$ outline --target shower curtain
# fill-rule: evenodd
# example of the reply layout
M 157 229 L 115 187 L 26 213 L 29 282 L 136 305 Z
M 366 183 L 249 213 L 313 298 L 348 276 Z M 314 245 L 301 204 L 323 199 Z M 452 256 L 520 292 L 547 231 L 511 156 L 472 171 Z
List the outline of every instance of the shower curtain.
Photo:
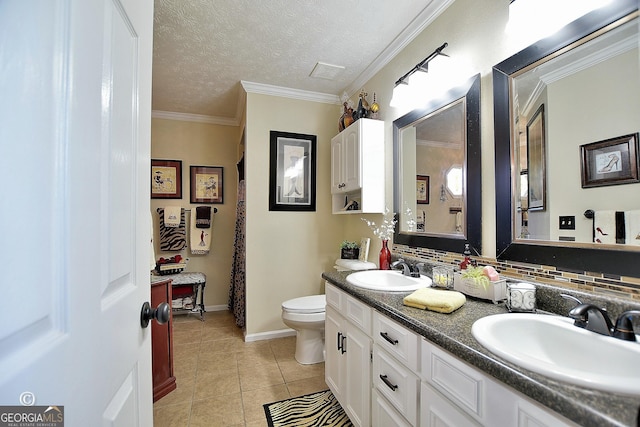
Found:
M 241 180 L 238 184 L 238 194 L 234 248 L 229 297 L 228 307 L 234 316 L 236 325 L 242 328 L 245 328 L 245 308 L 246 304 L 245 295 L 245 251 L 246 247 L 245 240 L 245 181 Z

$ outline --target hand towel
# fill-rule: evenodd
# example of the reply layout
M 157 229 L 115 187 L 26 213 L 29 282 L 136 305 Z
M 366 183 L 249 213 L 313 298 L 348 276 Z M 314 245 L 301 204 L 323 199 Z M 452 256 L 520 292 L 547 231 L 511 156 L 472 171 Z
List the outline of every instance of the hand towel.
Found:
M 633 245 L 640 246 L 640 210 L 634 210 L 630 211 L 624 211 L 625 225 L 625 236 L 626 238 L 625 243 L 629 245 Z
M 166 206 L 164 209 L 164 227 L 180 227 L 181 216 L 180 216 L 182 208 L 178 206 Z
M 190 238 L 190 247 L 192 255 L 204 255 L 208 254 L 210 250 L 211 236 L 212 229 L 203 229 L 197 227 L 197 210 L 192 208 L 191 213 Z
M 210 228 L 211 222 L 211 206 L 201 206 L 196 208 L 196 228 Z
M 425 309 L 441 313 L 448 314 L 460 308 L 466 301 L 466 297 L 460 292 L 455 291 L 441 290 L 426 287 L 417 290 L 403 299 L 403 303 L 408 306 L 421 309 Z
M 158 208 L 159 217 L 160 251 L 166 252 L 179 251 L 183 249 L 186 245 L 186 235 L 185 214 L 182 208 L 179 215 L 180 219 L 179 227 L 166 227 L 164 221 L 165 213 L 163 208 Z
M 612 211 L 597 211 L 594 213 L 593 226 L 593 240 L 595 243 L 610 244 L 616 244 L 616 212 L 611 210 Z

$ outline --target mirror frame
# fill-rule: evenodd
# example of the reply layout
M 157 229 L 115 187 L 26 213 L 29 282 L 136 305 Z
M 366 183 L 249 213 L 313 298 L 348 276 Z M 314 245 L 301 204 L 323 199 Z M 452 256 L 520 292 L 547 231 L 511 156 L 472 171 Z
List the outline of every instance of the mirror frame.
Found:
M 577 244 L 569 245 L 565 242 L 535 241 L 528 243 L 521 240 L 513 241 L 512 155 L 510 92 L 510 76 L 522 69 L 547 56 L 552 54 L 626 16 L 638 11 L 638 0 L 617 0 L 610 4 L 588 14 L 569 24 L 553 35 L 537 42 L 493 67 L 495 154 L 496 222 L 496 252 L 498 260 L 509 260 L 541 265 L 555 266 L 564 271 L 570 271 L 578 273 L 589 272 L 597 272 L 617 276 L 625 276 L 640 277 L 640 252 L 613 248 L 602 249 L 591 247 L 596 244 L 585 243 L 581 248 Z
M 394 243 L 415 247 L 419 247 L 461 253 L 464 249 L 464 244 L 468 242 L 473 253 L 481 255 L 482 199 L 481 188 L 482 184 L 481 173 L 481 140 L 480 117 L 480 73 L 469 79 L 463 84 L 450 90 L 440 98 L 431 101 L 425 105 L 406 114 L 393 122 L 393 150 L 394 172 L 393 176 L 394 204 L 394 210 L 398 219 L 401 208 L 399 185 L 400 141 L 400 133 L 403 128 L 447 105 L 462 98 L 466 100 L 466 165 L 465 186 L 466 190 L 465 199 L 465 212 L 466 238 L 452 238 L 445 234 L 440 236 L 436 234 L 426 235 L 415 233 L 400 233 L 399 221 L 395 224 Z

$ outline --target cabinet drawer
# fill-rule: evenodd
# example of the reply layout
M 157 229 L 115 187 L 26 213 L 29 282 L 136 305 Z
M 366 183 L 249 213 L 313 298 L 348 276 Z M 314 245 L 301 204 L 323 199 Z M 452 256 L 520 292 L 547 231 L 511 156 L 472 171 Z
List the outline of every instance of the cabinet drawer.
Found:
M 484 376 L 445 351 L 423 339 L 422 344 L 422 372 L 427 383 L 447 397 L 454 403 L 482 421 L 485 416 L 484 402 L 485 398 L 485 386 Z
M 480 427 L 480 425 L 470 418 L 454 405 L 427 384 L 422 383 L 421 388 L 420 419 L 420 427 Z
M 372 427 L 412 427 L 395 408 L 388 403 L 388 402 L 377 390 L 373 389 L 372 393 L 372 414 L 371 418 L 372 422 Z
M 325 291 L 326 301 L 327 305 L 329 305 L 333 307 L 340 312 L 342 311 L 342 298 L 345 294 L 336 287 L 332 285 L 328 282 L 325 282 Z
M 378 344 L 397 359 L 412 370 L 417 372 L 419 359 L 418 355 L 420 338 L 417 334 L 396 322 L 385 317 L 381 314 L 375 311 L 374 316 L 374 327 L 373 334 L 374 342 Z
M 373 383 L 375 389 L 387 399 L 402 415 L 403 413 L 408 422 L 415 426 L 417 423 L 417 410 L 419 397 L 418 394 L 419 380 L 416 375 L 407 368 L 399 363 L 376 344 L 374 349 Z
M 372 309 L 365 304 L 346 294 L 343 295 L 344 313 L 345 317 L 353 324 L 358 327 L 370 337 L 371 336 L 372 322 Z

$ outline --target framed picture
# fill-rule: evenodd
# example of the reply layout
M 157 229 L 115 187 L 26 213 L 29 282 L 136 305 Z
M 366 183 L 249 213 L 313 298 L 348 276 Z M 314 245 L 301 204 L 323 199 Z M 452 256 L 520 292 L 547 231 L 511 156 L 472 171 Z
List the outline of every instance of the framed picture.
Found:
M 416 196 L 418 204 L 429 204 L 430 199 L 430 195 L 429 176 L 417 175 L 416 188 Z
M 179 160 L 165 160 L 151 159 L 151 199 L 182 199 L 182 162 Z
M 270 168 L 269 191 L 269 211 L 315 211 L 316 207 L 316 136 L 275 131 L 270 131 Z
M 640 182 L 639 175 L 638 142 L 639 133 L 635 133 L 579 146 L 581 153 L 581 174 L 582 188 L 605 186 Z
M 359 261 L 366 262 L 368 261 L 369 250 L 370 246 L 370 238 L 362 238 L 360 243 L 359 260 Z
M 545 133 L 544 104 L 542 104 L 528 123 L 526 128 L 527 144 L 527 169 L 528 191 L 528 210 L 533 211 L 539 210 L 544 211 L 546 207 L 546 171 L 545 148 Z
M 190 203 L 217 204 L 223 204 L 223 167 L 213 166 L 190 166 Z

